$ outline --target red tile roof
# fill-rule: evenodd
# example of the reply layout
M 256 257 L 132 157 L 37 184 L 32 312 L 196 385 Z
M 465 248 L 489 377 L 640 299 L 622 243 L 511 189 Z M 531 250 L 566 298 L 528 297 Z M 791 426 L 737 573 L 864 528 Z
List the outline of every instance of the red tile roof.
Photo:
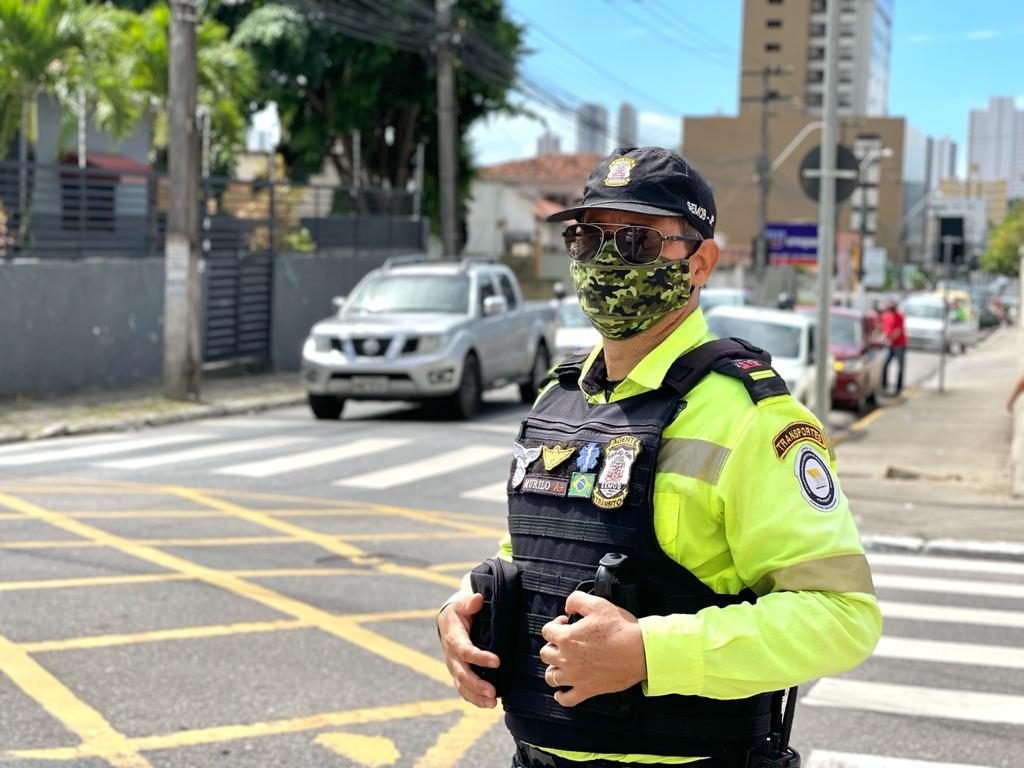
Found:
M 502 181 L 562 181 L 579 183 L 581 189 L 593 168 L 602 157 L 598 153 L 578 153 L 576 154 L 549 154 L 537 157 L 501 163 L 481 168 L 479 174 L 480 179 Z

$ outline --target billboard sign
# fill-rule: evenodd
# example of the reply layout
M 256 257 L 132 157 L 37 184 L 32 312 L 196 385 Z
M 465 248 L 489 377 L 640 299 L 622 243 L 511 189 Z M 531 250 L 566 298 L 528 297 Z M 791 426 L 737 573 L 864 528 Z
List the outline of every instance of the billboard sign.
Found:
M 863 262 L 863 275 L 862 284 L 868 288 L 883 288 L 886 282 L 887 260 L 887 249 L 883 247 L 869 246 L 864 249 Z
M 801 265 L 813 265 L 817 263 L 818 229 L 816 224 L 798 223 L 767 223 L 765 233 L 767 242 L 768 262 L 771 265 L 796 264 Z

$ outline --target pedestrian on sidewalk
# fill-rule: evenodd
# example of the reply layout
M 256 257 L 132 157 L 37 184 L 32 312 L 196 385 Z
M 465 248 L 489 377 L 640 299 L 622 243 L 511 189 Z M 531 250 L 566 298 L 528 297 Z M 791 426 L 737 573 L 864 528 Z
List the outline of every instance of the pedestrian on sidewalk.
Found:
M 819 421 L 789 393 L 765 352 L 741 341 L 711 337 L 697 298 L 718 260 L 715 201 L 710 187 L 682 157 L 663 148 L 621 148 L 599 162 L 585 185 L 582 205 L 555 214 L 548 220 L 573 221 L 563 233 L 579 304 L 604 340 L 589 353 L 560 363 L 518 432 L 507 481 L 509 533 L 496 556 L 478 565 L 436 617 L 446 665 L 461 696 L 476 706 L 490 708 L 501 698 L 507 726 L 516 741 L 515 768 L 625 768 L 639 764 L 685 764 L 694 768 L 740 768 L 788 761 L 781 692 L 800 683 L 853 668 L 869 655 L 881 632 L 881 619 L 867 564 L 847 499 L 839 487 L 831 445 Z
M 894 394 L 899 395 L 902 391 L 904 380 L 905 359 L 907 347 L 907 337 L 905 329 L 905 318 L 895 301 L 889 301 L 884 305 L 881 317 L 882 335 L 888 350 L 882 373 L 882 390 L 889 394 L 889 371 L 891 363 L 896 362 L 897 368 Z

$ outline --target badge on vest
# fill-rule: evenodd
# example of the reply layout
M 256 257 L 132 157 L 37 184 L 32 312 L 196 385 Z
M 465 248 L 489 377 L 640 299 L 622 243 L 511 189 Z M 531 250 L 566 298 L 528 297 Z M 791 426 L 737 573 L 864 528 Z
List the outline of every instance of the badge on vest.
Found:
M 574 446 L 563 447 L 558 445 L 552 446 L 542 446 L 542 456 L 545 470 L 550 471 L 554 469 L 568 459 L 575 451 Z
M 569 484 L 568 479 L 541 475 L 526 475 L 522 485 L 522 492 L 527 493 L 535 493 L 560 497 L 566 496 Z
M 596 467 L 600 454 L 600 449 L 597 443 L 592 442 L 583 446 L 580 450 L 580 454 L 576 461 L 576 465 L 580 473 L 588 473 Z
M 813 507 L 823 512 L 831 511 L 838 505 L 839 495 L 837 487 L 828 465 L 814 450 L 806 445 L 802 445 L 797 453 L 795 468 L 796 476 L 800 484 L 803 497 Z
M 541 447 L 528 448 L 514 441 L 513 448 L 515 463 L 515 467 L 512 474 L 511 483 L 512 489 L 517 489 L 522 482 L 526 475 L 527 467 L 535 461 L 541 455 Z
M 614 509 L 622 506 L 627 496 L 631 469 L 641 449 L 641 443 L 638 438 L 631 436 L 620 436 L 611 440 L 606 447 L 604 460 L 592 499 L 597 506 L 606 509 Z
M 590 498 L 593 494 L 595 479 L 594 473 L 587 473 L 573 472 L 569 483 L 568 494 L 569 497 L 585 498 Z

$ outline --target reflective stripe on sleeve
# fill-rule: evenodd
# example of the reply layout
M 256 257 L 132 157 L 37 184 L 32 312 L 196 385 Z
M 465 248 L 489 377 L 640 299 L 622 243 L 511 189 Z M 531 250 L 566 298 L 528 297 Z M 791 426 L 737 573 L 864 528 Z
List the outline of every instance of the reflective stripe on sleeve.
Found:
M 660 446 L 657 471 L 661 473 L 672 473 L 701 480 L 712 485 L 716 484 L 730 453 L 730 449 L 712 442 L 699 439 L 698 438 L 664 438 Z
M 762 577 L 751 589 L 759 596 L 774 592 L 807 590 L 812 591 L 825 591 L 839 593 L 862 593 L 874 595 L 875 591 L 868 562 L 864 554 L 847 554 L 807 561 L 773 571 Z

